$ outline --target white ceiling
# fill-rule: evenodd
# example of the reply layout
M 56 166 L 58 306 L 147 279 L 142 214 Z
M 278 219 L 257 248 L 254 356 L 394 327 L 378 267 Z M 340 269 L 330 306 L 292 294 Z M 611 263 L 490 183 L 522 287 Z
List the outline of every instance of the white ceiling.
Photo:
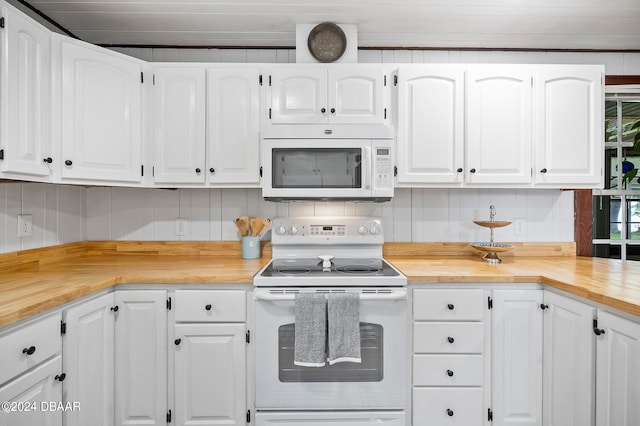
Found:
M 363 47 L 489 48 L 633 50 L 640 49 L 640 0 L 183 0 L 26 0 L 33 6 L 85 41 L 101 44 L 194 46 L 295 47 L 295 24 L 325 22 L 358 24 L 358 46 Z

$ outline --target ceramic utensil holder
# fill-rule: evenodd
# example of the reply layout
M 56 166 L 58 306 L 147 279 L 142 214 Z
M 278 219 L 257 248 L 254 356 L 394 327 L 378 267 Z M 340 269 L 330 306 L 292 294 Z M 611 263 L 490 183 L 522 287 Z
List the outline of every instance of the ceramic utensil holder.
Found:
M 256 259 L 260 257 L 260 240 L 258 236 L 242 236 L 242 259 Z

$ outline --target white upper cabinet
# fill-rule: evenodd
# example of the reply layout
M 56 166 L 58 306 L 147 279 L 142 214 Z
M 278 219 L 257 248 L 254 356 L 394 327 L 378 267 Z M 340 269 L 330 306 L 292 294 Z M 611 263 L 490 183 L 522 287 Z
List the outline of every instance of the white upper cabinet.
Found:
M 60 179 L 133 184 L 141 182 L 142 150 L 142 74 L 144 62 L 112 51 L 64 37 L 55 36 L 60 60 L 60 127 Z
M 212 184 L 260 184 L 260 150 L 259 107 L 260 103 L 259 68 L 242 66 L 211 68 L 207 70 L 207 171 L 208 181 Z
M 1 35 L 2 51 L 2 94 L 1 101 L 2 121 L 0 143 L 0 171 L 8 177 L 14 176 L 20 179 L 44 181 L 49 181 L 50 165 L 53 161 L 50 150 L 51 80 L 51 32 L 3 1 L 1 10 L 5 25 Z
M 502 65 L 498 66 L 477 66 L 469 67 L 467 74 L 466 162 L 465 167 L 466 180 L 470 183 L 489 184 L 525 184 L 531 182 L 531 173 L 532 157 L 531 150 L 532 108 L 531 104 L 532 94 L 532 75 L 530 66 L 517 66 Z
M 439 66 L 400 67 L 398 74 L 398 112 L 397 146 L 398 170 L 397 183 L 402 184 L 427 183 L 459 183 L 463 181 L 464 105 L 464 68 L 455 66 Z
M 603 88 L 604 68 L 600 66 L 585 67 L 567 65 L 563 66 L 538 66 L 534 76 L 535 98 L 535 165 L 534 174 L 536 184 L 563 184 L 592 187 L 603 187 L 603 176 L 602 172 L 604 147 L 603 122 Z
M 205 165 L 205 70 L 201 68 L 188 68 L 162 65 L 154 67 L 152 111 L 153 135 L 153 180 L 155 184 L 178 183 L 204 184 L 206 174 Z
M 378 65 L 362 65 L 355 64 L 315 67 L 298 65 L 277 67 L 270 69 L 271 99 L 269 119 L 270 124 L 383 124 L 386 119 L 386 112 L 383 103 L 383 94 L 385 83 L 383 68 Z

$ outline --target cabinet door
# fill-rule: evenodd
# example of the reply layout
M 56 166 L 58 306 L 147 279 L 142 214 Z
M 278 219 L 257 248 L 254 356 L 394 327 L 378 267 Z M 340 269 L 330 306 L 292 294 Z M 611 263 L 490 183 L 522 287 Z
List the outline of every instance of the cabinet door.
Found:
M 50 172 L 48 163 L 42 160 L 50 156 L 51 71 L 50 32 L 30 18 L 19 12 L 11 6 L 3 4 L 1 13 L 6 22 L 2 39 L 2 124 L 0 146 L 5 157 L 0 161 L 0 171 L 10 174 L 24 175 L 25 180 L 30 176 L 48 179 Z
M 339 124 L 381 124 L 385 121 L 383 99 L 384 75 L 380 66 L 371 67 L 355 66 L 329 68 L 328 75 L 328 91 L 327 110 L 329 118 L 329 122 Z
M 208 179 L 210 183 L 260 184 L 259 172 L 260 165 L 259 122 L 259 68 L 239 68 L 215 68 L 207 70 L 208 130 Z
M 66 333 L 63 337 L 63 370 L 66 374 L 63 397 L 65 402 L 79 402 L 83 409 L 76 411 L 68 411 L 64 413 L 66 426 L 82 426 L 90 424 L 98 426 L 110 426 L 114 424 L 114 314 L 114 294 L 110 293 L 65 310 Z
M 400 68 L 398 75 L 398 138 L 397 142 L 398 152 L 398 183 L 453 183 L 462 181 L 463 172 L 464 110 L 464 70 L 454 67 L 426 67 L 424 68 Z
M 58 355 L 48 361 L 39 365 L 22 376 L 0 387 L 0 401 L 9 403 L 10 410 L 0 410 L 0 425 L 5 426 L 62 426 L 62 411 L 48 404 L 62 401 L 62 383 L 55 377 L 62 373 L 62 357 Z M 18 405 L 29 408 L 18 411 L 12 411 L 11 408 L 18 408 Z
M 246 348 L 244 324 L 179 324 L 174 327 L 176 340 L 173 344 L 175 351 L 175 406 L 176 426 L 194 425 L 204 426 L 221 425 L 246 425 Z
M 529 425 L 542 426 L 542 343 L 543 321 L 541 305 L 543 298 L 543 290 L 494 290 L 493 295 L 492 326 L 493 330 L 492 384 L 493 416 L 493 425 Z
M 65 38 L 59 38 L 61 45 L 62 80 L 61 97 L 62 101 L 61 124 L 61 175 L 62 179 L 76 179 L 104 181 L 141 182 L 141 146 L 142 129 L 141 118 L 142 72 L 141 61 L 107 50 Z
M 305 67 L 296 66 L 288 68 L 274 68 L 271 73 L 271 123 L 276 124 L 319 123 L 326 123 L 329 112 L 327 104 L 327 68 Z
M 116 291 L 115 303 L 117 307 L 115 329 L 115 425 L 153 425 L 157 426 L 166 424 L 167 399 L 167 327 L 166 292 L 159 290 L 142 290 L 138 291 Z
M 155 183 L 204 183 L 206 174 L 205 165 L 205 70 L 196 68 L 155 67 L 154 71 L 153 104 L 153 129 L 154 168 L 153 179 Z
M 531 182 L 531 166 L 532 162 L 531 143 L 532 116 L 531 111 L 532 75 L 528 67 L 510 66 L 500 66 L 501 73 L 496 73 L 496 67 L 474 67 L 467 72 L 467 128 L 465 177 L 468 183 L 493 183 L 502 184 Z
M 598 311 L 598 328 L 605 332 L 597 337 L 596 368 L 596 426 L 631 426 L 640 424 L 640 324 L 611 314 L 603 311 Z
M 603 165 L 604 140 L 603 129 L 603 71 L 601 67 L 555 67 L 541 67 L 536 73 L 534 82 L 536 95 L 535 112 L 536 119 L 535 126 L 535 184 L 584 184 L 602 187 L 603 181 L 602 169 Z
M 545 426 L 588 426 L 593 425 L 594 356 L 595 352 L 595 336 L 592 331 L 592 322 L 596 309 L 583 303 L 545 290 L 544 295 L 544 304 L 548 307 L 544 313 L 543 396 L 543 417 Z

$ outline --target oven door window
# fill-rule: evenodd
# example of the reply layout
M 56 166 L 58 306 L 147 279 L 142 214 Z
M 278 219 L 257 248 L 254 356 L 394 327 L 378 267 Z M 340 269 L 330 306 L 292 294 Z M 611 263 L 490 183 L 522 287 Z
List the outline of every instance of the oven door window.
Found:
M 362 149 L 356 148 L 274 148 L 272 152 L 272 187 L 277 188 L 362 188 Z
M 331 365 L 327 364 L 323 367 L 302 367 L 294 365 L 294 346 L 295 324 L 286 324 L 278 328 L 279 349 L 278 360 L 279 378 L 280 382 L 288 383 L 319 382 L 381 382 L 383 378 L 383 330 L 382 325 L 360 322 L 361 344 L 361 363 L 344 362 Z

